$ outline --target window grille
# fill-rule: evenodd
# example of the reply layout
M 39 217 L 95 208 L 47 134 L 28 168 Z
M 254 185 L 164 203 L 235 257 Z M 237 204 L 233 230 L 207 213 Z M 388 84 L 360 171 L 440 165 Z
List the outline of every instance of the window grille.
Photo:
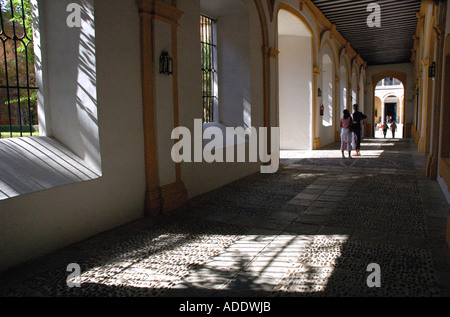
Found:
M 200 20 L 201 44 L 202 77 L 203 114 L 203 123 L 214 122 L 214 108 L 218 101 L 217 94 L 217 54 L 216 29 L 216 21 L 206 16 L 201 15 Z
M 38 124 L 37 107 L 37 90 L 34 67 L 34 57 L 31 8 L 30 0 L 0 0 L 0 38 L 1 42 L 0 51 L 0 127 L 4 137 L 24 136 L 33 135 L 33 129 Z

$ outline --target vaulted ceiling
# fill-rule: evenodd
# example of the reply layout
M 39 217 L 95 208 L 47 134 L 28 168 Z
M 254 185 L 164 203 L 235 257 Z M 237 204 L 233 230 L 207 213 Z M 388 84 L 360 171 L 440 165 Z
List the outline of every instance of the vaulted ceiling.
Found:
M 366 61 L 368 65 L 376 65 L 411 62 L 410 60 L 414 43 L 413 36 L 416 33 L 417 21 L 416 13 L 420 11 L 421 0 L 381 0 L 377 1 L 371 0 L 311 0 L 323 13 L 331 23 L 335 24 L 338 30 L 341 34 L 351 45 L 360 56 Z M 379 4 L 381 8 L 381 27 L 369 27 L 367 21 L 368 17 L 374 11 L 368 11 L 368 6 L 373 3 Z

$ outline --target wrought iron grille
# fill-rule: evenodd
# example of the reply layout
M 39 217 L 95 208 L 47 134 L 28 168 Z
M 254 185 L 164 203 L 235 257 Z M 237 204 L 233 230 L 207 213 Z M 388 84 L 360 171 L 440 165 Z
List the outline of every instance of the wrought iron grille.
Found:
M 0 128 L 4 137 L 24 136 L 33 135 L 34 129 L 38 123 L 37 108 L 37 90 L 34 67 L 34 57 L 31 8 L 30 0 L 0 0 L 0 39 L 1 43 L 0 52 Z
M 215 20 L 201 14 L 200 20 L 201 42 L 202 79 L 203 112 L 203 123 L 214 122 L 214 108 L 218 101 L 217 94 L 217 44 L 215 31 L 216 24 Z

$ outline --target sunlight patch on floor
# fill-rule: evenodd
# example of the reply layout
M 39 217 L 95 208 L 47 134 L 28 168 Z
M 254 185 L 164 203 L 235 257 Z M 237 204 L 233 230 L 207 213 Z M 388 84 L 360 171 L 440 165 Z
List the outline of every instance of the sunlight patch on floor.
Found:
M 333 158 L 340 159 L 342 158 L 342 154 L 340 150 L 322 150 L 318 151 L 280 151 L 280 158 L 283 159 L 315 159 L 326 158 L 328 159 Z M 383 150 L 361 150 L 362 158 L 377 158 L 386 152 Z M 362 145 L 371 147 L 376 146 L 380 147 L 386 145 L 381 143 L 368 143 Z M 395 146 L 391 143 L 386 146 Z M 355 153 L 353 150 L 352 152 L 353 156 Z
M 184 242 L 184 235 L 166 237 L 172 242 L 176 240 L 181 243 L 175 247 L 152 254 L 146 257 L 129 253 L 107 264 L 91 268 L 81 274 L 81 286 L 89 284 L 97 284 L 112 287 L 129 287 L 139 289 L 154 289 L 163 292 L 169 289 L 177 289 L 194 288 L 204 290 L 231 290 L 274 291 L 319 292 L 325 289 L 328 281 L 333 275 L 335 265 L 342 253 L 342 246 L 350 237 L 346 235 L 318 236 L 312 235 L 245 235 L 225 248 L 217 248 L 217 244 Z M 203 235 L 208 240 L 221 237 Z M 72 278 L 67 280 L 76 283 L 77 279 Z M 284 289 L 288 284 L 290 289 Z M 204 255 L 199 257 L 199 253 Z

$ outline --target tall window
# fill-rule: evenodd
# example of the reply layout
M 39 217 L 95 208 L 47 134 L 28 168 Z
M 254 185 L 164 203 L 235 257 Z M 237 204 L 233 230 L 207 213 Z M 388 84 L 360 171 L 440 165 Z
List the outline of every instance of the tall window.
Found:
M 35 80 L 33 39 L 31 7 L 30 0 L 0 0 L 0 38 L 1 42 L 0 53 L 0 136 L 5 137 L 25 136 L 32 135 L 37 128 L 38 121 L 37 114 L 37 89 Z
M 201 44 L 202 75 L 202 85 L 203 107 L 203 122 L 206 123 L 214 122 L 214 113 L 217 109 L 218 100 L 217 77 L 217 44 L 216 25 L 216 21 L 206 16 L 201 15 L 200 20 Z

